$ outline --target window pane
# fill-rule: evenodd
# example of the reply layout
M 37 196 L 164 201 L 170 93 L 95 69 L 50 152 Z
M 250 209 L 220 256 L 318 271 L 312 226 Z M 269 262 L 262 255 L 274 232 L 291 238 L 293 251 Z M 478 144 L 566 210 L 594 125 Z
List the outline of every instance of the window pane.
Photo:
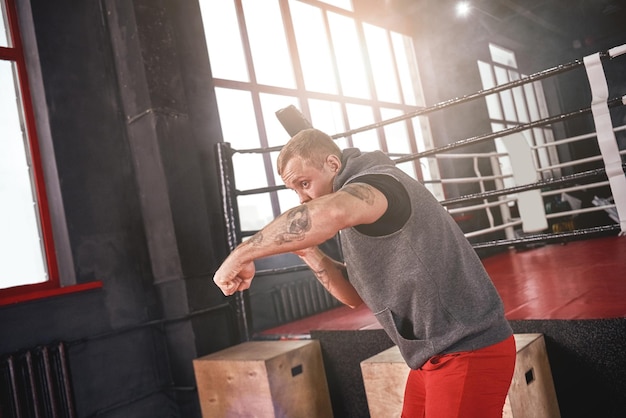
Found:
M 508 72 L 505 68 L 498 66 L 494 66 L 494 71 L 496 79 L 496 85 L 501 85 L 509 82 L 510 81 Z
M 496 84 L 491 64 L 482 61 L 478 61 L 478 65 L 483 89 L 495 88 Z M 486 95 L 485 98 L 489 115 L 491 119 L 502 119 L 503 117 L 499 97 L 497 94 Z
M 277 192 L 280 208 L 280 212 L 282 213 L 291 208 L 297 206 L 300 202 L 297 194 L 292 190 L 280 190 Z
M 489 44 L 490 53 L 492 58 L 493 62 L 508 66 L 510 67 L 517 68 L 517 65 L 515 55 L 512 51 L 500 47 L 493 44 Z
M 284 96 L 260 93 L 260 99 L 268 145 L 271 147 L 285 144 L 289 140 L 290 136 L 284 128 L 276 116 L 276 111 L 292 105 L 299 109 L 301 108 L 297 98 L 290 96 Z
M 504 124 L 495 122 L 492 122 L 491 124 L 492 132 L 497 132 L 506 128 Z
M 371 98 L 363 57 L 361 53 L 361 47 L 354 19 L 333 13 L 328 13 L 328 17 L 330 26 L 332 39 L 339 71 L 342 91 L 345 96 L 364 98 Z
M 322 12 L 319 8 L 294 0 L 290 1 L 291 13 L 300 62 L 302 69 L 306 90 L 319 92 L 337 94 L 337 87 L 333 64 Z
M 319 0 L 330 5 L 345 9 L 346 10 L 353 11 L 353 7 L 352 2 L 351 0 Z
M 341 106 L 338 102 L 310 99 L 309 102 L 309 107 L 312 120 L 312 126 L 332 136 L 346 131 Z M 348 147 L 348 142 L 346 138 L 340 138 L 335 141 L 341 149 Z
M 350 129 L 354 129 L 375 123 L 371 106 L 348 104 L 346 107 Z M 352 139 L 354 146 L 362 151 L 368 151 L 381 150 L 376 129 L 372 129 L 364 132 L 361 132 L 352 136 Z
M 526 99 L 524 96 L 524 91 L 522 87 L 516 87 L 512 89 L 513 95 L 517 113 L 518 121 L 524 123 L 529 122 L 528 109 L 526 103 Z M 519 80 L 520 78 L 519 73 L 515 71 L 509 71 L 509 75 L 511 80 Z
M 505 90 L 499 94 L 504 112 L 505 120 L 510 121 L 517 121 L 517 117 L 513 98 L 511 90 Z M 496 77 L 496 81 L 498 85 L 500 85 L 509 82 L 509 76 L 507 70 L 501 67 L 494 67 Z
M 485 62 L 479 60 L 478 62 L 479 72 L 483 89 L 489 89 L 495 87 L 496 85 L 493 74 L 491 65 L 489 63 Z
M 254 65 L 254 69 L 257 83 L 261 84 L 291 88 L 295 87 L 292 65 L 286 41 L 283 22 L 278 1 L 274 0 L 246 0 L 242 2 L 244 11 L 247 31 Z
M 260 230 L 275 218 L 272 212 L 272 207 L 269 194 L 264 194 L 243 196 L 239 196 L 237 200 L 239 212 L 241 228 L 243 230 Z
M 411 177 L 417 180 L 417 177 L 415 167 L 415 163 L 411 161 L 407 162 L 405 162 L 397 164 L 396 165 L 397 167 Z
M 384 126 L 385 133 L 388 152 L 391 153 L 401 153 L 408 154 L 412 153 L 409 137 L 405 120 L 388 125 Z M 381 108 L 381 115 L 383 120 L 387 120 L 400 116 L 404 113 L 396 109 Z
M 279 151 L 275 151 L 270 153 L 270 158 L 272 166 L 272 171 L 275 177 L 275 184 L 278 185 L 284 185 L 284 183 L 281 178 L 282 177 L 278 176 L 277 169 L 277 160 L 279 153 Z
M 528 123 L 529 121 L 528 110 L 526 106 L 526 103 L 522 87 L 517 87 L 512 90 L 514 99 L 516 107 L 517 113 L 518 121 L 522 123 Z
M 421 92 L 419 88 L 417 63 L 414 54 L 412 41 L 410 37 L 393 32 L 391 32 L 392 41 L 399 75 L 405 104 L 412 105 L 418 105 L 417 97 L 422 97 Z M 423 103 L 420 99 L 419 104 Z
M 491 95 L 485 96 L 485 98 L 488 110 L 489 118 L 493 119 L 503 120 L 502 109 L 500 103 L 499 97 L 496 93 Z
M 0 14 L 1 12 L 0 21 L 0 46 L 5 47 L 9 47 L 8 39 L 11 39 L 8 33 L 9 27 L 8 29 L 8 24 L 6 16 L 4 0 L 0 0 Z M 5 91 L 7 90 L 2 90 Z
M 249 81 L 249 77 L 246 64 L 236 12 L 233 0 L 200 0 L 200 5 L 206 41 L 210 60 L 210 64 L 213 77 L 241 81 Z
M 407 126 L 408 120 L 404 120 L 385 126 L 384 128 L 388 152 L 392 154 L 411 154 L 412 152 Z M 403 163 L 397 164 L 397 167 L 413 178 L 417 179 L 415 168 L 416 161 L 409 161 Z M 389 109 L 383 108 L 381 111 L 382 118 L 385 120 L 400 116 L 404 113 L 396 109 Z
M 37 204 L 32 185 L 28 147 L 19 115 L 20 109 L 18 95 L 13 76 L 13 63 L 6 61 L 0 61 L 0 89 L 3 93 L 0 97 L 0 124 L 2 131 L 0 138 L 0 198 L 2 202 L 0 206 L 0 269 L 0 288 L 44 282 L 47 280 L 47 275 L 37 213 Z
M 428 138 L 428 133 L 426 132 L 427 135 L 424 135 L 424 128 L 421 123 L 421 117 L 415 117 L 411 119 L 413 125 L 413 129 L 416 139 L 416 146 L 418 152 L 423 152 L 433 147 L 426 142 L 425 138 Z
M 527 101 L 531 121 L 535 121 L 540 119 L 539 110 L 536 98 L 532 83 L 528 83 L 523 86 L 525 94 Z
M 233 148 L 238 149 L 244 149 L 259 148 L 260 144 L 254 111 L 250 92 L 230 89 L 218 88 L 215 89 L 223 136 L 224 141 L 230 143 Z
M 368 50 L 373 75 L 374 83 L 378 100 L 396 103 L 401 103 L 398 87 L 394 58 L 392 54 L 390 41 L 387 30 L 368 24 L 363 24 L 364 34 Z
M 549 114 L 546 101 L 545 100 L 545 95 L 543 89 L 542 83 L 539 81 L 537 81 L 532 83 L 534 87 L 535 91 L 535 96 L 537 100 L 538 107 L 541 118 L 545 118 L 549 117 Z
M 263 154 L 259 153 L 235 153 L 232 158 L 234 170 L 235 183 L 237 190 L 247 190 L 264 187 L 267 187 L 268 185 Z

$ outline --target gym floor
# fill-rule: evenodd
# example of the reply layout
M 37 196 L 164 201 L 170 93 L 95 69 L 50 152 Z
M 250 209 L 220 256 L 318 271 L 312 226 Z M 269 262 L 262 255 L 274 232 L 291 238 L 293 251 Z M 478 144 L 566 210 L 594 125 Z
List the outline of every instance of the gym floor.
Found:
M 615 236 L 546 245 L 526 250 L 512 249 L 483 259 L 483 263 L 504 302 L 506 315 L 509 320 L 544 319 L 597 319 L 626 317 L 626 237 Z M 359 330 L 381 328 L 368 307 L 362 306 L 354 310 L 347 307 L 341 307 L 264 331 L 263 335 L 290 338 L 309 335 L 311 330 Z

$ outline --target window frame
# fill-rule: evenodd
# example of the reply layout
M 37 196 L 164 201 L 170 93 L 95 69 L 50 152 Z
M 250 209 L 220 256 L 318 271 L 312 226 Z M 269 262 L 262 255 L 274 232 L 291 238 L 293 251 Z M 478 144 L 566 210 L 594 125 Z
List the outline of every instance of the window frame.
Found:
M 494 132 L 521 124 L 547 117 L 546 102 L 541 81 L 535 81 L 524 86 L 516 87 L 510 91 L 501 92 L 491 95 L 492 103 L 487 103 L 490 99 L 486 98 L 490 123 Z M 494 86 L 501 85 L 527 76 L 519 68 L 515 51 L 492 42 L 488 44 L 489 49 L 488 60 L 477 60 L 477 65 L 480 73 L 482 64 L 483 70 L 490 72 Z M 528 131 L 527 136 L 532 146 L 554 142 L 553 127 L 547 126 L 532 129 Z M 547 150 L 536 150 L 534 156 L 539 168 L 560 163 L 555 147 L 551 147 Z M 510 60 L 505 62 L 498 60 L 494 54 L 495 49 L 510 55 Z M 557 168 L 549 172 L 541 172 L 544 179 L 561 175 L 561 170 Z M 510 101 L 511 107 L 508 112 L 514 113 L 513 117 L 508 117 L 506 107 L 504 103 L 506 92 L 511 94 Z M 508 157 L 500 157 L 499 159 L 506 172 L 510 171 Z M 497 117 L 492 114 L 491 104 L 497 104 L 499 108 Z M 514 187 L 513 179 L 504 179 L 505 186 Z M 497 71 L 505 76 L 505 80 L 498 80 Z M 531 103 L 534 107 L 536 115 L 532 116 Z M 526 114 L 520 118 L 520 109 Z M 483 83 L 482 88 L 490 87 Z M 518 97 L 514 97 L 517 92 Z
M 348 120 L 350 106 L 366 105 L 372 109 L 372 123 L 379 123 L 383 121 L 382 113 L 388 110 L 409 113 L 423 106 L 423 95 L 418 74 L 412 74 L 414 86 L 415 103 L 411 103 L 405 96 L 408 90 L 403 89 L 398 70 L 398 62 L 394 59 L 393 67 L 398 85 L 399 102 L 391 102 L 378 99 L 374 77 L 370 74 L 369 49 L 364 54 L 366 79 L 369 89 L 369 98 L 344 95 L 338 71 L 338 65 L 334 51 L 335 47 L 329 21 L 330 14 L 354 19 L 356 32 L 360 45 L 366 49 L 368 44 L 365 38 L 365 28 L 369 26 L 385 30 L 390 53 L 394 56 L 394 44 L 391 37 L 392 32 L 408 37 L 409 35 L 400 30 L 379 26 L 365 20 L 354 11 L 341 9 L 326 3 L 312 0 L 297 0 L 301 3 L 317 8 L 321 11 L 326 40 L 330 42 L 331 60 L 337 83 L 338 92 L 332 93 L 306 89 L 304 72 L 298 51 L 297 36 L 293 28 L 294 22 L 288 0 L 276 0 L 280 7 L 283 18 L 283 26 L 295 76 L 296 87 L 291 88 L 265 85 L 257 82 L 253 64 L 254 60 L 245 19 L 244 0 L 230 0 L 235 10 L 238 23 L 241 46 L 249 79 L 245 81 L 221 78 L 213 75 L 213 86 L 216 91 L 223 89 L 250 92 L 252 99 L 252 106 L 256 119 L 260 149 L 271 147 L 263 119 L 264 112 L 261 97 L 266 94 L 290 97 L 300 104 L 296 105 L 307 119 L 311 113 L 309 101 L 325 101 L 336 103 L 340 108 L 339 118 L 352 129 L 356 128 Z M 403 121 L 411 153 L 419 152 L 418 136 L 429 133 L 428 117 L 420 117 L 421 132 L 416 132 L 416 121 Z M 282 183 L 274 172 L 269 156 L 262 155 L 266 161 L 265 180 L 268 188 Z M 386 129 L 380 128 L 374 130 L 380 149 L 384 152 L 388 152 L 387 145 L 389 140 Z M 273 217 L 278 216 L 284 209 L 275 191 L 270 194 Z M 423 167 L 421 161 L 413 161 L 410 168 L 417 180 L 424 179 Z M 347 147 L 355 146 L 351 135 L 341 139 Z M 231 138 L 224 133 L 224 141 L 231 142 Z M 240 149 L 236 144 L 232 143 L 234 149 Z M 212 53 L 209 46 L 209 59 Z M 438 171 L 432 174 L 438 177 Z
M 14 63 L 17 75 L 17 84 L 22 107 L 21 111 L 30 154 L 32 183 L 34 188 L 32 192 L 37 201 L 37 213 L 39 222 L 43 253 L 43 258 L 46 266 L 47 278 L 45 282 L 21 285 L 0 289 L 0 306 L 65 294 L 102 287 L 102 283 L 98 281 L 81 284 L 67 282 L 67 280 L 73 281 L 75 277 L 68 277 L 64 283 L 61 279 L 57 248 L 54 238 L 54 228 L 49 201 L 38 131 L 27 66 L 27 62 L 20 29 L 18 10 L 14 0 L 0 0 L 4 3 L 8 35 L 9 46 L 0 46 L 0 60 L 7 61 Z

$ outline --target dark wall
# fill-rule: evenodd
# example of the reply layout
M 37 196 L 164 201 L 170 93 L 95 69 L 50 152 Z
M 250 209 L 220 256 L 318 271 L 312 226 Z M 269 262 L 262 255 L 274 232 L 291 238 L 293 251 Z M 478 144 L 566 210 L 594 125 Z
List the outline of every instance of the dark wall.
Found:
M 199 416 L 191 359 L 236 343 L 238 337 L 232 329 L 232 309 L 210 279 L 226 251 L 215 170 L 213 145 L 221 139 L 199 9 L 197 1 L 138 1 L 92 0 L 84 2 L 32 0 L 30 6 L 40 63 L 46 108 L 35 110 L 47 112 L 70 244 L 76 284 L 100 280 L 103 288 L 0 308 L 0 354 L 61 340 L 67 342 L 78 416 L 132 417 Z
M 150 290 L 150 268 L 133 170 L 120 107 L 110 45 L 99 2 L 93 1 L 65 7 L 62 3 L 33 2 L 32 6 L 51 129 L 78 283 L 96 280 L 107 280 L 103 296 L 110 308 L 107 316 L 113 325 L 126 325 L 158 314 L 154 292 Z M 111 299 L 108 288 L 114 288 L 116 293 Z

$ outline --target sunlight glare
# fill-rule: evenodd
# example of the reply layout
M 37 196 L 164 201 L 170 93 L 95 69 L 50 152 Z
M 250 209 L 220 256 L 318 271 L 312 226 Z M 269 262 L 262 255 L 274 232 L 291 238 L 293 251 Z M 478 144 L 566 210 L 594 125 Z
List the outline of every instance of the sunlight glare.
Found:
M 462 17 L 466 17 L 470 12 L 471 6 L 469 2 L 467 1 L 461 1 L 457 3 L 456 8 L 456 12 L 457 16 Z

